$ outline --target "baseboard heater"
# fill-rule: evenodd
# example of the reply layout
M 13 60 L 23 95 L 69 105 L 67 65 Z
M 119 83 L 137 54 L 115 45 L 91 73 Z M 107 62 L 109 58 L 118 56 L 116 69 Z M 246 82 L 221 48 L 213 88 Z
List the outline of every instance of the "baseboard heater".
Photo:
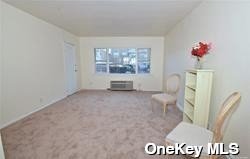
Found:
M 110 88 L 107 90 L 125 91 L 131 91 L 135 90 L 133 88 L 133 81 L 110 81 Z

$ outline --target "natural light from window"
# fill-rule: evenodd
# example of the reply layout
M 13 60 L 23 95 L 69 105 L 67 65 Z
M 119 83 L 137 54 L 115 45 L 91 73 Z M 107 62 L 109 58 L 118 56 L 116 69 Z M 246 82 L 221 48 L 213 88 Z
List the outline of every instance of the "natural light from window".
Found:
M 150 59 L 151 49 L 149 48 L 96 48 L 94 49 L 95 55 L 95 69 L 96 73 L 101 73 L 120 74 L 149 74 L 150 72 Z

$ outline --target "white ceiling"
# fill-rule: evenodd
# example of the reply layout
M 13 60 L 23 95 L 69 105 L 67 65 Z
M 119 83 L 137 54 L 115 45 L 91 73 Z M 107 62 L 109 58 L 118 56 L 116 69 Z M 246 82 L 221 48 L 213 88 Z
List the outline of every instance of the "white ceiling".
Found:
M 201 0 L 87 0 L 16 0 L 4 0 L 8 3 L 48 22 L 56 25 L 78 36 L 163 36 L 179 21 L 201 2 Z

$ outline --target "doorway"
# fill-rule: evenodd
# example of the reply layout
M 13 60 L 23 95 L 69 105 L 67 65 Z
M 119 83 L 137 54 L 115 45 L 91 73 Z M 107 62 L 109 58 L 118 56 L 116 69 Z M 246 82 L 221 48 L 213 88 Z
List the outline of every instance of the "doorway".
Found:
M 76 55 L 76 50 L 74 45 L 66 42 L 64 42 L 64 47 L 65 61 L 65 65 L 66 83 L 66 89 L 67 95 L 71 95 L 75 93 L 77 90 L 77 72 Z

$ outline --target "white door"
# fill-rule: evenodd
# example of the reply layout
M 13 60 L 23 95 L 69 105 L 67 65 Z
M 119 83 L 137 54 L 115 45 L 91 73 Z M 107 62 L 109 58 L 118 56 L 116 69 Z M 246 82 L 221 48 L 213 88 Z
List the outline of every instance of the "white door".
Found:
M 66 80 L 66 87 L 67 95 L 70 95 L 76 92 L 77 90 L 77 72 L 76 57 L 76 53 L 75 46 L 66 42 L 65 41 L 64 46 L 65 62 Z

